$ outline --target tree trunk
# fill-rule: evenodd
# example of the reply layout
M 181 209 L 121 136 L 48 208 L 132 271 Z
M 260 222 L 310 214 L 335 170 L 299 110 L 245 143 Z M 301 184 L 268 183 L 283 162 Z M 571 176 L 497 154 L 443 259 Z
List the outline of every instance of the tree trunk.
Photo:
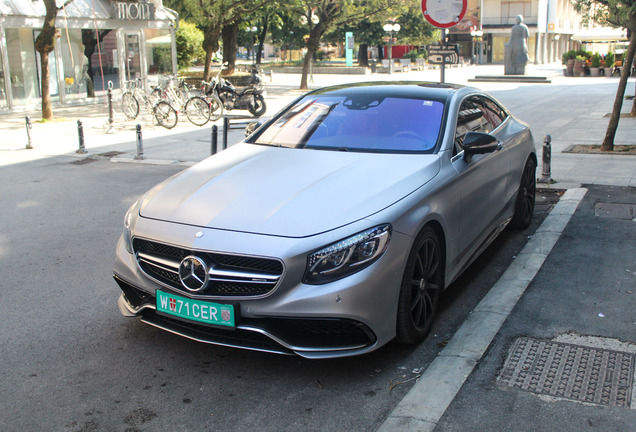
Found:
M 50 73 L 48 59 L 50 52 L 54 50 L 55 38 L 55 22 L 58 11 L 56 4 L 56 0 L 45 0 L 46 15 L 42 29 L 35 41 L 35 49 L 40 54 L 41 66 L 42 113 L 42 119 L 47 120 L 51 120 L 53 116 L 52 111 L 49 82 L 50 82 Z
M 307 51 L 303 60 L 302 76 L 301 78 L 300 89 L 304 90 L 308 89 L 308 77 L 310 69 L 310 65 L 313 60 L 314 56 L 318 49 L 320 44 L 320 40 L 326 28 L 325 23 L 321 22 L 311 29 L 308 40 L 306 44 Z
M 211 23 L 205 28 L 204 35 L 204 40 L 202 46 L 206 54 L 204 66 L 203 81 L 210 81 L 210 68 L 213 54 L 219 49 L 219 42 L 220 31 L 219 26 L 215 23 Z
M 233 23 L 224 25 L 221 33 L 223 42 L 223 62 L 228 64 L 228 68 L 221 74 L 226 75 L 232 75 L 234 72 L 236 61 L 236 56 L 239 22 L 237 21 Z
M 601 147 L 601 151 L 613 151 L 614 147 L 614 141 L 620 118 L 624 95 L 628 79 L 631 72 L 631 67 L 636 49 L 636 32 L 631 32 L 629 47 L 623 60 L 623 65 L 621 68 L 621 75 L 614 104 L 612 115 L 608 124 L 607 132 Z
M 261 53 L 263 52 L 264 44 L 268 28 L 268 17 L 266 16 L 263 21 L 263 24 L 261 34 L 260 33 L 259 38 L 258 45 L 256 55 L 256 64 L 261 64 Z
M 369 67 L 368 58 L 368 44 L 360 44 L 359 47 L 359 57 L 358 55 L 359 66 Z
M 42 120 L 50 120 L 53 118 L 52 107 L 50 92 L 50 81 L 49 56 L 49 52 L 45 52 L 40 54 L 41 60 L 41 79 L 42 101 Z

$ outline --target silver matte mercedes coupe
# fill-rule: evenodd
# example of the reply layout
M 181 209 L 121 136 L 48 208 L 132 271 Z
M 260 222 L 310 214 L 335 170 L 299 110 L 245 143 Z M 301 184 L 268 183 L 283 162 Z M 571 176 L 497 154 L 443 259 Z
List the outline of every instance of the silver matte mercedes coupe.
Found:
M 534 210 L 537 157 L 530 128 L 512 116 L 498 101 L 473 87 L 415 82 L 353 84 L 323 88 L 300 97 L 241 142 L 162 182 L 139 199 L 124 216 L 124 231 L 117 245 L 114 277 L 123 291 L 118 302 L 121 313 L 178 335 L 206 343 L 314 358 L 329 358 L 369 353 L 395 338 L 402 343 L 417 344 L 431 329 L 441 291 L 454 281 L 506 226 L 528 227 Z

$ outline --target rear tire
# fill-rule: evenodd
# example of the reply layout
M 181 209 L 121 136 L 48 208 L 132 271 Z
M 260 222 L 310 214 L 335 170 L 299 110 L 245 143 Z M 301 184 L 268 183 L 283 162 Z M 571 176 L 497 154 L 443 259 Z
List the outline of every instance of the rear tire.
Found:
M 513 217 L 510 224 L 513 227 L 523 229 L 527 228 L 531 222 L 534 210 L 536 190 L 536 165 L 532 157 L 529 157 L 524 168 L 515 204 L 515 209 Z
M 177 112 L 174 107 L 165 101 L 159 101 L 154 108 L 154 111 L 156 119 L 160 125 L 168 129 L 171 129 L 175 127 L 178 121 L 178 116 Z
M 437 310 L 440 292 L 443 288 L 443 262 L 442 251 L 437 234 L 431 227 L 427 225 L 418 235 L 408 258 L 399 296 L 397 320 L 396 326 L 397 340 L 404 344 L 416 344 L 422 341 L 431 329 Z
M 208 97 L 210 109 L 210 120 L 215 121 L 222 117 L 224 110 L 223 104 L 217 96 Z
M 211 110 L 210 105 L 204 98 L 200 97 L 193 97 L 188 100 L 185 106 L 185 112 L 187 117 L 190 122 L 198 126 L 202 126 L 206 124 L 210 119 Z

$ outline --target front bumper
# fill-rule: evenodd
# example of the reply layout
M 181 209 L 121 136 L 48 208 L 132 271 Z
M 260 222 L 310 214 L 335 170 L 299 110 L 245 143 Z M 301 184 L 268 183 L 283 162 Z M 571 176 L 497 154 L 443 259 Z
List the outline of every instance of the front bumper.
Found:
M 270 317 L 266 318 L 242 318 L 236 329 L 229 330 L 200 325 L 158 314 L 155 305 L 155 297 L 138 289 L 115 276 L 115 279 L 123 291 L 118 300 L 119 311 L 124 315 L 131 317 L 139 316 L 143 322 L 166 331 L 200 342 L 279 354 L 295 354 L 308 358 L 334 357 L 359 354 L 372 350 L 377 340 L 372 331 L 362 323 L 347 319 Z

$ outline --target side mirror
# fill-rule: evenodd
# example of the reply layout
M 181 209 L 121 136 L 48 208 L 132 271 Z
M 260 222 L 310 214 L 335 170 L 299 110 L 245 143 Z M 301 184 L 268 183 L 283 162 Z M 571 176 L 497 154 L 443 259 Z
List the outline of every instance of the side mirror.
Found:
M 493 152 L 499 148 L 499 143 L 496 137 L 489 134 L 477 132 L 469 132 L 464 136 L 464 140 L 462 146 L 464 150 L 465 159 L 468 161 L 474 154 L 484 154 Z
M 271 118 L 272 117 L 262 117 L 257 121 L 248 123 L 244 130 L 245 137 L 249 137 L 251 135 L 258 129 L 263 125 L 268 122 Z

